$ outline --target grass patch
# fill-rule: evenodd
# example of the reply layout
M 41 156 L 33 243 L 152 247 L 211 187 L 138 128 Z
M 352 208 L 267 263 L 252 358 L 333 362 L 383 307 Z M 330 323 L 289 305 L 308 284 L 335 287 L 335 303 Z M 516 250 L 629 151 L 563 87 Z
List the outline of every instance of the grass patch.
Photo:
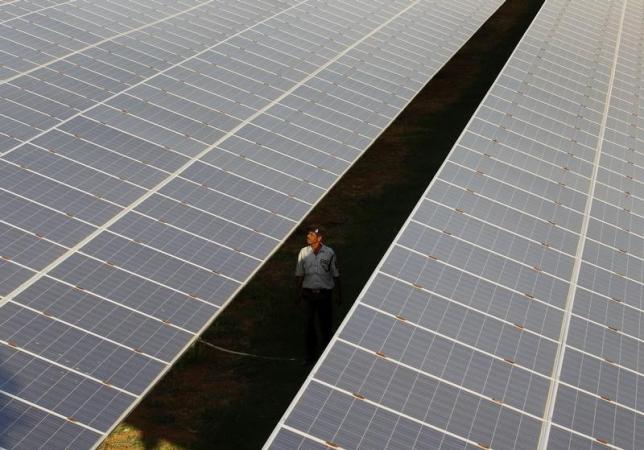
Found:
M 540 6 L 543 0 L 510 0 L 495 14 L 421 92 L 392 125 L 349 171 L 306 219 L 307 223 L 322 223 L 328 231 L 327 242 L 336 250 L 343 277 L 344 304 L 335 310 L 335 324 L 339 324 L 454 143 Z M 222 353 L 197 343 L 146 397 L 135 411 L 104 442 L 101 449 L 130 448 L 162 449 L 173 448 L 218 448 L 255 449 L 261 447 L 306 377 L 308 370 L 295 362 L 261 360 Z M 292 302 L 294 264 L 297 252 L 304 244 L 302 227 L 280 248 L 207 331 L 202 338 L 222 347 L 256 354 L 303 358 L 304 324 L 302 313 Z

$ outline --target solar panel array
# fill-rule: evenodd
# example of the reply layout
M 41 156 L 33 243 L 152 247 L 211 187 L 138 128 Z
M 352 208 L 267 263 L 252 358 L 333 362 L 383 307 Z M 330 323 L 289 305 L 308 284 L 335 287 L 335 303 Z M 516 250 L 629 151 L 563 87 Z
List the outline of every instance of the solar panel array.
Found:
M 641 448 L 644 436 L 644 114 L 642 73 L 644 1 L 639 0 L 591 1 L 547 0 L 363 291 L 348 317 L 268 441 L 269 448 L 451 448 L 538 449 Z
M 435 73 L 500 5 L 500 0 L 263 1 L 214 0 L 14 0 L 0 5 L 1 54 L 0 115 L 0 448 L 91 448 L 133 407 L 330 188 Z

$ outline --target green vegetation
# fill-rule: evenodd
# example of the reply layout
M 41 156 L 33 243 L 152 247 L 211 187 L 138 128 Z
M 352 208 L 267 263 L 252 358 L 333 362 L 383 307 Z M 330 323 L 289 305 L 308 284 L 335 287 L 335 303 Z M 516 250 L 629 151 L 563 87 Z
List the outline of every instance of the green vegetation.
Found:
M 426 87 L 393 124 L 343 178 L 307 218 L 307 223 L 318 222 L 326 227 L 329 234 L 327 241 L 337 252 L 343 277 L 344 304 L 336 310 L 336 327 L 341 321 L 452 146 L 542 3 L 538 0 L 509 0 Z M 257 449 L 263 444 L 304 380 L 309 369 L 293 361 L 273 361 L 232 355 L 218 351 L 201 344 L 196 344 L 103 444 L 102 449 L 125 448 L 216 448 Z M 303 358 L 303 313 L 292 303 L 293 273 L 297 252 L 304 243 L 302 227 L 277 252 L 206 332 L 202 339 L 223 347 L 256 354 Z

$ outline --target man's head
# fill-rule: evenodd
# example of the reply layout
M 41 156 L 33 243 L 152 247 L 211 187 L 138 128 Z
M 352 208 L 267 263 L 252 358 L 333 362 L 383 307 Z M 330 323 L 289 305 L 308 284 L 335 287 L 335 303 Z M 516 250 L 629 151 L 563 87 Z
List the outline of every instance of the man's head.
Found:
M 308 245 L 314 246 L 314 247 L 322 243 L 322 240 L 325 234 L 323 228 L 318 225 L 312 225 L 307 228 L 306 240 Z

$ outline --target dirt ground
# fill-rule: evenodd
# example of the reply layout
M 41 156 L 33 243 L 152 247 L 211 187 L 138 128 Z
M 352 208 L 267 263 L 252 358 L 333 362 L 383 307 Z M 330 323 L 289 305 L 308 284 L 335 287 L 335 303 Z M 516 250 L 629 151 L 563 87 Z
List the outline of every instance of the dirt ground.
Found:
M 303 313 L 293 304 L 293 271 L 297 251 L 304 245 L 302 226 L 275 254 L 204 334 L 204 341 L 229 349 L 260 355 L 282 357 L 287 360 L 269 360 L 228 354 L 199 343 L 194 345 L 130 415 L 103 443 L 99 449 L 255 449 L 261 447 L 306 377 L 309 368 L 299 365 L 303 354 Z M 327 243 L 336 250 L 343 277 L 344 304 L 335 310 L 335 324 L 339 324 L 419 198 L 537 11 L 543 0 L 509 0 L 439 73 L 310 214 L 304 223 L 322 223 L 328 230 Z

